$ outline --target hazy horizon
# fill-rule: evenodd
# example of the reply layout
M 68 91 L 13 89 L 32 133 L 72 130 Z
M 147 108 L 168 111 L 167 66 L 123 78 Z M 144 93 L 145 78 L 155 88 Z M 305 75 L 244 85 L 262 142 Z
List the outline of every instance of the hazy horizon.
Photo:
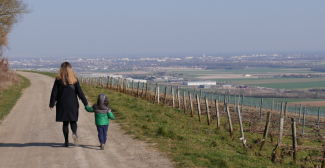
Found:
M 145 57 L 178 56 L 198 56 L 202 54 L 217 56 L 218 55 L 232 55 L 298 53 L 314 54 L 325 53 L 325 32 L 324 34 L 325 24 L 322 20 L 325 15 L 323 8 L 325 1 L 316 0 L 312 1 L 291 0 L 285 1 L 215 1 L 211 0 L 203 1 L 185 0 L 173 1 L 169 0 L 163 1 L 133 1 L 129 0 L 112 2 L 102 1 L 91 2 L 87 1 L 64 1 L 60 0 L 54 1 L 28 0 L 27 3 L 32 6 L 33 12 L 24 16 L 23 21 L 15 26 L 9 37 L 9 44 L 10 50 L 5 51 L 5 56 L 19 57 L 28 56 L 74 56 L 78 57 L 95 56 Z

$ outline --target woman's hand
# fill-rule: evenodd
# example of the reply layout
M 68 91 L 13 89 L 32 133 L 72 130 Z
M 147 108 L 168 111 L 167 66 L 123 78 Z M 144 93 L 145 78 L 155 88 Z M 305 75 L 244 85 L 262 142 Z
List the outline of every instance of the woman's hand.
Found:
M 53 108 L 50 108 L 51 111 L 53 111 Z

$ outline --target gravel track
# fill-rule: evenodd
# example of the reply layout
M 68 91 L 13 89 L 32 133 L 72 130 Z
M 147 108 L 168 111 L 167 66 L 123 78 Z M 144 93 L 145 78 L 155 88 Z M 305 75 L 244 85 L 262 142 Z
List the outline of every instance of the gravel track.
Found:
M 126 135 L 117 123 L 111 121 L 108 130 L 108 138 L 105 150 L 99 150 L 99 145 L 96 127 L 94 123 L 94 115 L 85 111 L 81 102 L 79 102 L 80 106 L 78 126 L 78 133 L 80 146 L 77 147 L 72 144 L 73 140 L 71 136 L 71 129 L 69 136 L 70 144 L 69 148 L 63 147 L 64 138 L 62 131 L 62 123 L 55 121 L 55 112 L 50 110 L 48 106 L 49 102 L 50 94 L 54 81 L 51 77 L 35 73 L 21 72 L 16 72 L 31 80 L 31 86 L 24 90 L 21 97 L 13 108 L 11 112 L 0 125 L 0 167 L 32 167 L 106 167 L 118 168 L 130 167 L 134 168 L 153 167 L 173 167 L 174 163 L 163 154 L 159 152 L 150 144 L 134 139 L 130 135 Z

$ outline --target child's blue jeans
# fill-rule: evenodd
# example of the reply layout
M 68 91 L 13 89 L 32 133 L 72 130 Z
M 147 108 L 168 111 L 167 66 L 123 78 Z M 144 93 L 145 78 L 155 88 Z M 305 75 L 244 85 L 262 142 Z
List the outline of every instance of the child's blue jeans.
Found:
M 97 125 L 98 136 L 100 144 L 101 143 L 106 144 L 107 137 L 108 125 Z

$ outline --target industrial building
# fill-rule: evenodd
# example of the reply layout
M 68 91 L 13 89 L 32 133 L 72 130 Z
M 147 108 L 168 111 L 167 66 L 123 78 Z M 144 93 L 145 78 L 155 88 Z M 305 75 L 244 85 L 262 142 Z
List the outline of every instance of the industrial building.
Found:
M 129 78 L 125 78 L 129 81 L 132 82 L 132 80 L 135 82 L 137 82 L 144 83 L 142 82 L 146 83 L 147 81 L 148 80 L 137 79 Z
M 186 81 L 182 83 L 184 84 L 182 85 L 190 85 L 188 86 L 193 85 L 216 85 L 216 82 L 214 81 Z

